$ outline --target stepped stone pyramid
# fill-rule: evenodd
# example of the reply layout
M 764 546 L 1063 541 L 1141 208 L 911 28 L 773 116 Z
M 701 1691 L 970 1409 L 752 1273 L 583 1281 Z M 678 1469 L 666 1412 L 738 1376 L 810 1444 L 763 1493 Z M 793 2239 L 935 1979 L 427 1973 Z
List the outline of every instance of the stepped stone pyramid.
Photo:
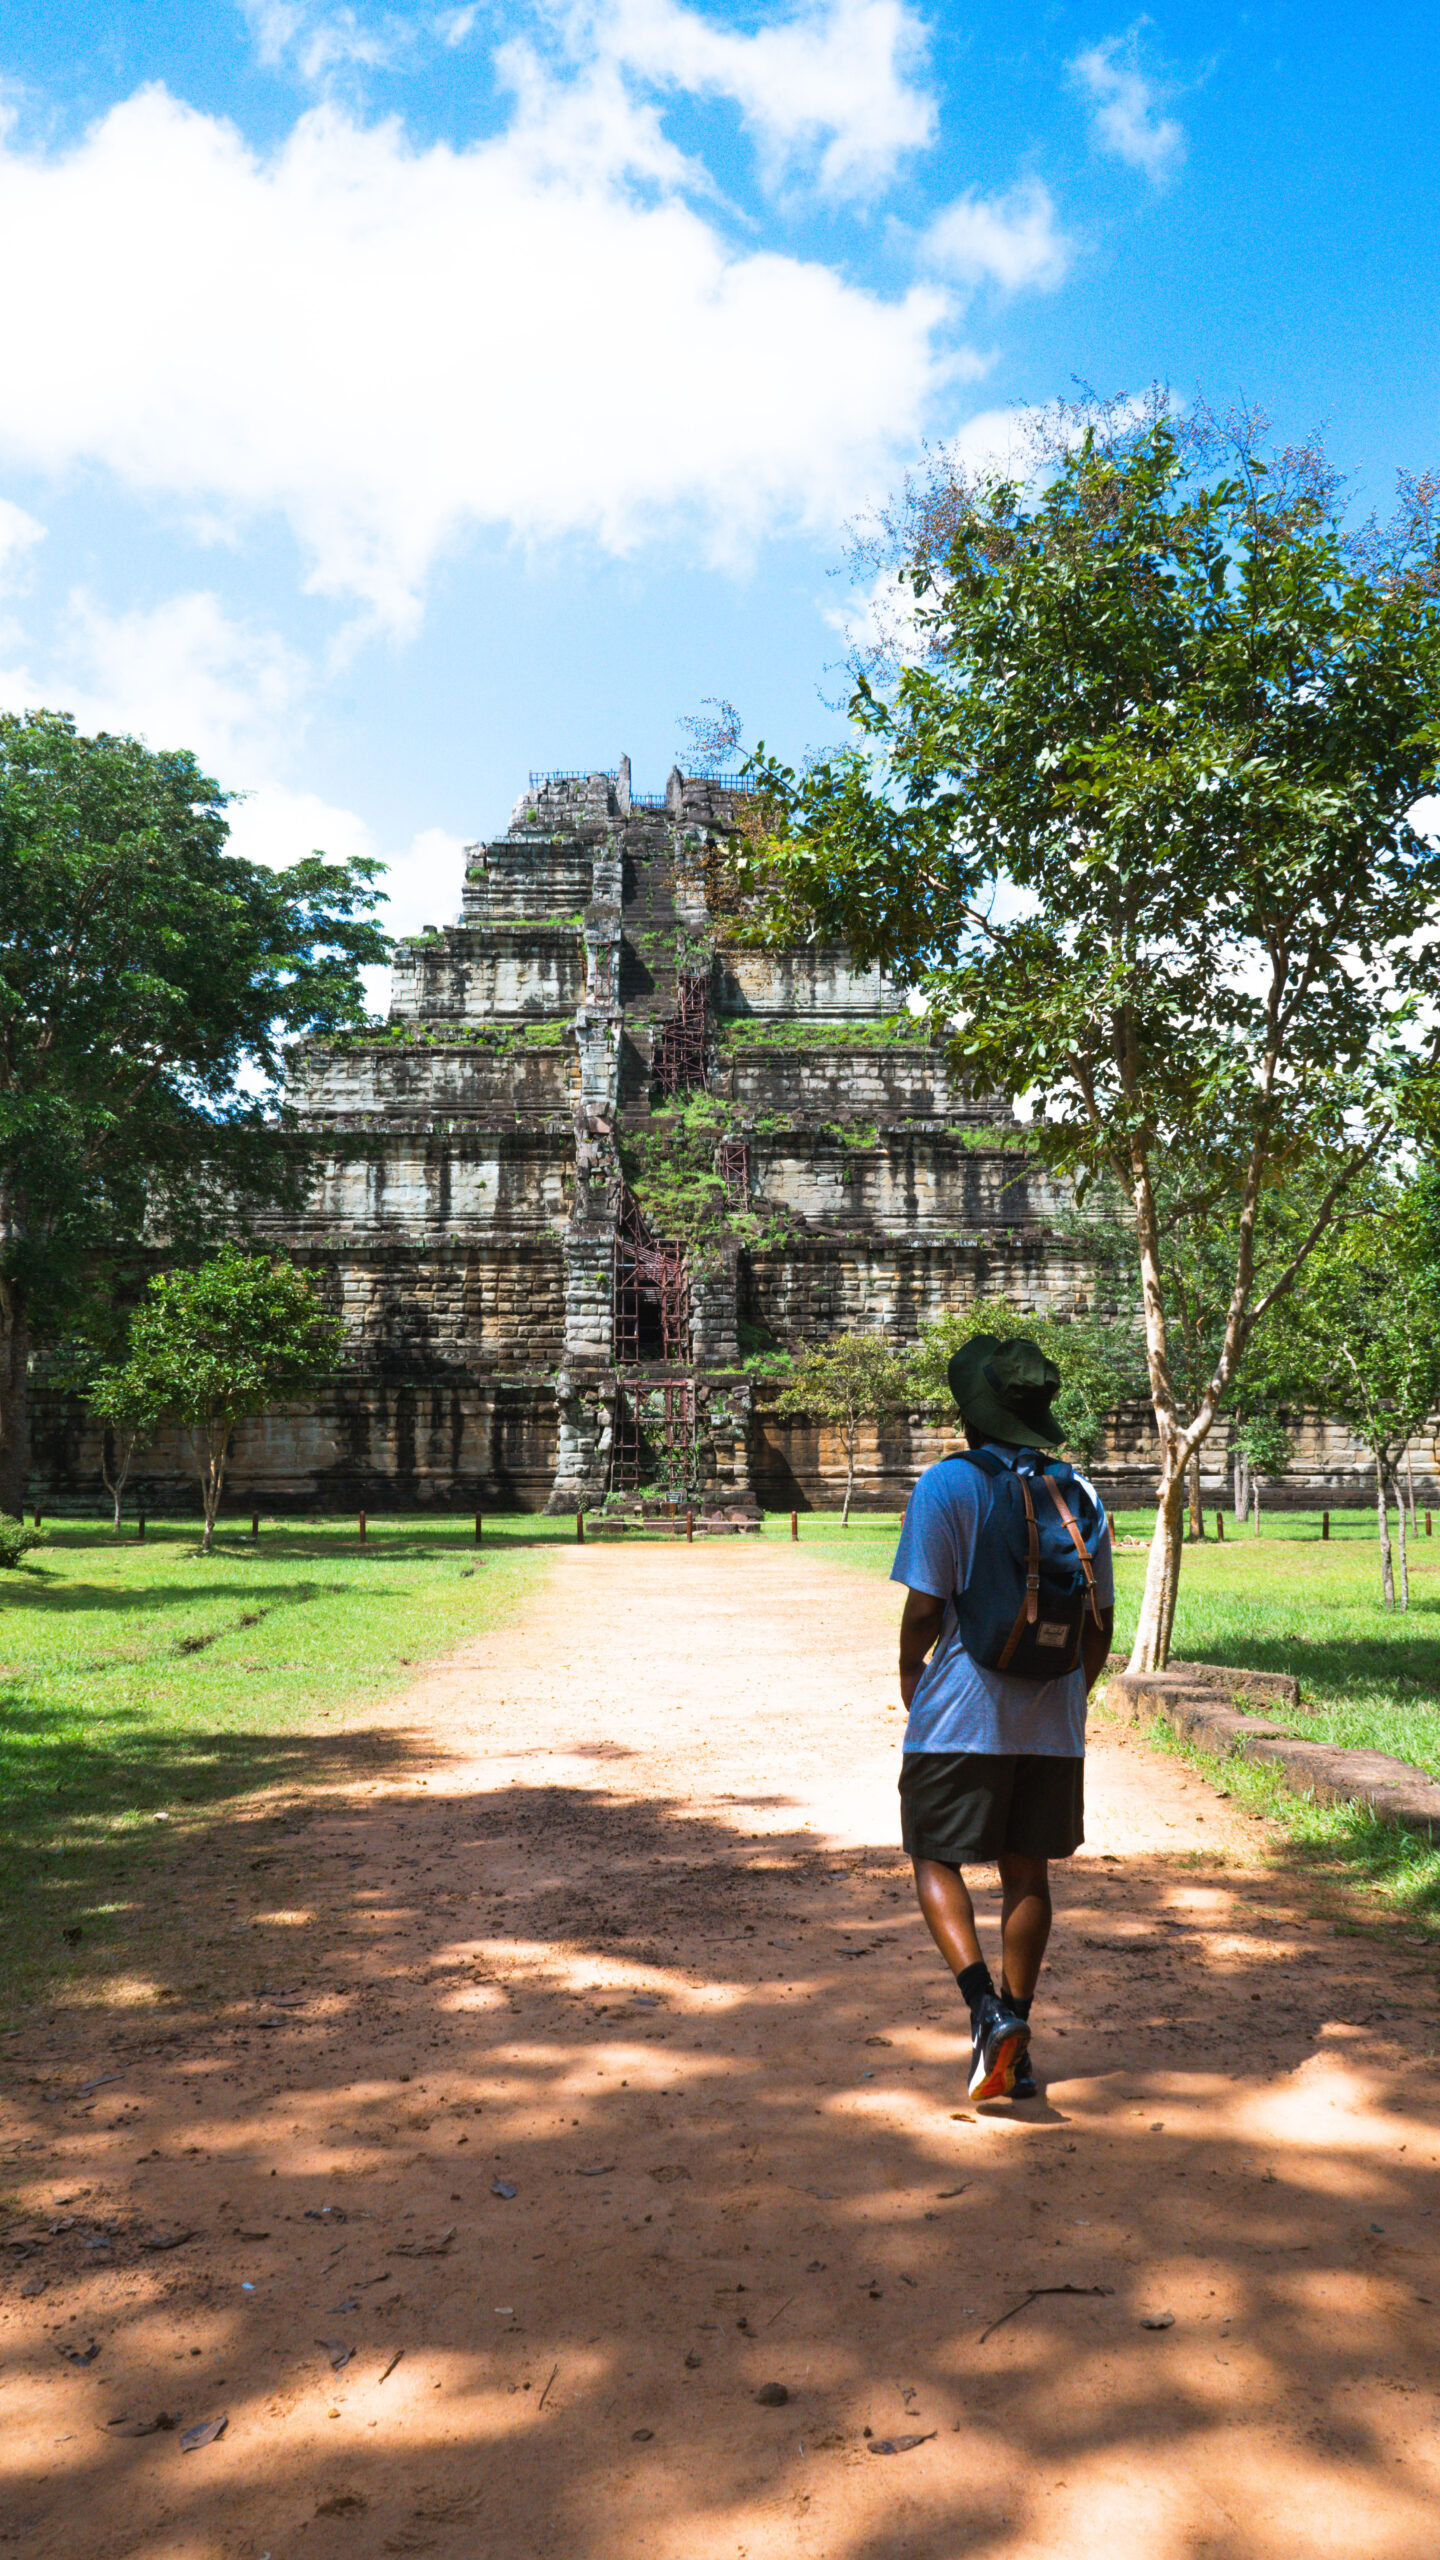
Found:
M 561 1511 L 606 1504 L 692 1508 L 703 1517 L 837 1501 L 845 1462 L 833 1434 L 777 1418 L 765 1358 L 850 1329 L 910 1342 L 921 1324 L 991 1293 L 1028 1307 L 1067 1307 L 1085 1288 L 1050 1185 L 1006 1139 L 1009 1109 L 970 1100 L 878 971 L 859 969 L 842 949 L 764 947 L 737 888 L 735 853 L 755 806 L 735 777 L 671 774 L 663 796 L 634 794 L 626 759 L 613 772 L 533 775 L 502 837 L 467 848 L 461 917 L 397 946 L 388 1021 L 296 1053 L 290 1096 L 318 1170 L 303 1217 L 269 1224 L 264 1236 L 316 1271 L 346 1330 L 346 1364 L 314 1402 L 238 1428 L 226 1507 L 280 1511 L 492 1504 Z M 46 1498 L 91 1504 L 99 1475 L 99 1433 L 74 1400 L 42 1385 L 34 1398 L 36 1483 Z M 893 1504 L 952 1436 L 898 1420 L 862 1450 L 856 1499 Z M 149 1507 L 194 1509 L 195 1479 L 179 1435 L 166 1429 L 143 1457 L 138 1490 Z
M 904 1014 L 893 986 L 837 949 L 768 949 L 747 933 L 732 853 L 753 804 L 734 778 L 671 773 L 663 796 L 636 795 L 625 759 L 614 772 L 534 774 L 503 837 L 468 848 L 461 918 L 398 947 L 388 1024 L 302 1054 L 292 1096 L 323 1165 L 305 1222 L 284 1240 L 331 1275 L 354 1366 L 320 1410 L 271 1427 L 269 1448 L 237 1449 L 235 1479 L 270 1500 L 507 1501 L 564 1511 L 619 1496 L 719 1513 L 826 1498 L 837 1455 L 822 1435 L 768 1416 L 754 1356 L 855 1327 L 910 1340 L 919 1324 L 992 1289 L 1032 1304 L 1060 1303 L 1079 1277 L 1046 1225 L 1049 1186 L 1004 1147 L 993 1106 L 972 1103 Z M 900 1425 L 866 1474 L 868 1497 L 891 1499 L 927 1454 Z

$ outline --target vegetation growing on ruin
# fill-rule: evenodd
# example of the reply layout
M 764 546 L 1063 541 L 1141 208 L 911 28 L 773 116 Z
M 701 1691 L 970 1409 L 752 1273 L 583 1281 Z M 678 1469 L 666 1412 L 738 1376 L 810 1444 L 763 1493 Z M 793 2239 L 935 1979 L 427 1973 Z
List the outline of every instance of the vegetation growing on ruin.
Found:
M 506 1026 L 488 1022 L 410 1017 L 367 1023 L 329 1037 L 317 1050 L 362 1051 L 373 1049 L 441 1049 L 461 1047 L 485 1050 L 497 1055 L 516 1055 L 528 1048 L 562 1048 L 572 1023 L 567 1016 L 555 1020 Z
M 925 1051 L 936 1046 L 922 1018 L 906 1013 L 861 1022 L 817 1021 L 730 1014 L 721 1015 L 718 1028 L 722 1046 L 784 1050 L 809 1050 L 900 1048 Z
M 717 1249 L 731 1222 L 726 1185 L 713 1166 L 716 1147 L 734 1124 L 733 1107 L 710 1095 L 696 1092 L 654 1114 L 646 1128 L 622 1131 L 618 1142 L 623 1174 L 653 1233 L 701 1252 Z

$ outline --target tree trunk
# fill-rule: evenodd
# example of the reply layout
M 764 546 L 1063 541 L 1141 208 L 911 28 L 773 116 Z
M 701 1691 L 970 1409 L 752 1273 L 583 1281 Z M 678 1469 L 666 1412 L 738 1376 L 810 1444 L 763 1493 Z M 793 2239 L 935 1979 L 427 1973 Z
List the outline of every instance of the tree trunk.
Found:
M 1400 1606 L 1402 1611 L 1408 1610 L 1410 1599 L 1408 1561 L 1407 1519 L 1404 1489 L 1400 1483 L 1397 1470 L 1395 1485 L 1395 1495 L 1397 1507 L 1400 1573 Z
M 1382 1464 L 1377 1456 L 1376 1471 L 1377 1520 L 1381 1555 L 1382 1597 L 1384 1608 L 1393 1610 L 1395 1603 L 1395 1588 L 1388 1511 L 1388 1496 Z
M 1254 1475 L 1251 1479 L 1253 1534 L 1257 1539 L 1260 1534 L 1261 1502 L 1261 1489 L 1259 1475 Z
M 201 1553 L 207 1555 L 211 1552 L 214 1529 L 222 1494 L 230 1436 L 228 1424 L 219 1429 L 218 1438 L 214 1425 L 205 1430 L 203 1441 L 204 1457 L 200 1464 L 204 1525 Z M 197 1460 L 202 1443 L 196 1440 Z
M 1198 1447 L 1192 1454 L 1188 1471 L 1189 1499 L 1189 1534 L 1192 1541 L 1203 1542 L 1206 1537 L 1202 1502 L 1201 1465 L 1200 1454 Z
M 1163 1669 L 1168 1660 L 1181 1567 L 1185 1489 L 1183 1473 L 1178 1471 L 1167 1480 L 1162 1479 L 1140 1613 L 1128 1669 L 1137 1672 Z
M 845 1492 L 842 1508 L 842 1528 L 848 1529 L 848 1525 L 855 1469 L 855 1437 L 853 1433 L 846 1436 L 847 1476 Z
M 1409 1523 L 1411 1535 L 1415 1536 L 1417 1527 L 1417 1508 L 1413 1462 L 1413 1452 L 1407 1447 L 1405 1461 L 1409 1503 Z
M 28 1386 L 29 1343 L 28 1294 L 23 1284 L 13 1279 L 0 1279 L 0 1512 L 23 1518 L 29 1435 Z
M 1233 1515 L 1237 1529 L 1248 1516 L 1250 1507 L 1250 1490 L 1248 1461 L 1242 1452 L 1237 1449 L 1234 1454 L 1233 1471 L 1234 1496 L 1233 1501 Z

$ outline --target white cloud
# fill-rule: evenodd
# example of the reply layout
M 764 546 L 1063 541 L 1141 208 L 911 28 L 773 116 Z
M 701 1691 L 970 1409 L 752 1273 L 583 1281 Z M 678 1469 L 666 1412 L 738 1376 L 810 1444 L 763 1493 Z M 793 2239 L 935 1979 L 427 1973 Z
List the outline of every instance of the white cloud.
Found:
M 214 593 L 180 594 L 152 608 L 112 615 L 83 591 L 72 596 L 57 658 L 43 698 L 72 710 L 80 727 L 139 735 L 156 749 L 191 748 L 203 766 L 227 787 L 241 788 L 274 769 L 298 744 L 312 674 L 306 661 L 275 634 L 228 618 Z
M 1091 102 L 1091 135 L 1100 149 L 1143 171 L 1157 184 L 1169 176 L 1183 159 L 1187 140 L 1182 125 L 1162 112 L 1168 93 L 1139 68 L 1135 30 L 1127 35 L 1112 37 L 1076 56 L 1069 66 L 1074 83 Z
M 1053 200 L 1043 184 L 1032 180 L 995 199 L 972 194 L 956 201 L 938 216 L 925 235 L 924 248 L 929 265 L 966 283 L 992 279 L 1010 292 L 1025 287 L 1048 289 L 1062 282 L 1069 269 L 1073 246 L 1058 226 Z
M 28 553 L 46 536 L 46 527 L 13 502 L 0 498 L 0 587 L 15 583 Z
M 446 46 L 453 49 L 463 45 L 472 31 L 479 15 L 478 5 L 455 8 L 443 13 L 434 20 L 435 31 Z
M 398 31 L 363 26 L 350 6 L 327 9 L 307 4 L 307 0 L 245 0 L 245 15 L 251 27 L 260 61 L 268 67 L 292 66 L 309 86 L 324 88 L 336 71 L 379 68 L 392 60 Z
M 835 196 L 867 192 L 891 174 L 901 154 L 925 147 L 934 139 L 937 119 L 934 99 L 915 77 L 926 51 L 924 23 L 900 0 L 822 0 L 779 22 L 743 34 L 676 0 L 613 0 L 587 23 L 596 51 L 655 85 L 730 98 L 758 139 L 775 179 L 812 168 L 822 190 Z
M 438 827 L 422 829 L 398 849 L 385 846 L 357 813 L 306 791 L 265 784 L 230 812 L 231 842 L 248 859 L 279 868 L 318 852 L 334 860 L 378 858 L 386 862 L 386 902 L 378 917 L 386 931 L 398 936 L 453 919 L 459 913 L 464 871 L 464 840 Z M 384 1013 L 388 1006 L 389 970 L 383 966 L 363 972 L 370 1009 Z
M 412 148 L 394 124 L 364 129 L 333 108 L 312 110 L 270 157 L 256 155 L 231 127 L 149 88 L 110 112 L 76 147 L 47 154 L 0 135 L 0 237 L 33 247 L 7 267 L 7 330 L 42 359 L 0 373 L 0 457 L 57 474 L 101 465 L 131 489 L 240 522 L 278 513 L 303 547 L 312 590 L 362 602 L 396 627 L 413 621 L 427 573 L 477 525 L 533 539 L 582 535 L 619 554 L 667 530 L 724 559 L 778 528 L 833 529 L 912 445 L 952 364 L 934 344 L 948 305 L 933 286 L 887 301 L 821 264 L 758 249 L 739 253 L 677 193 L 683 167 L 652 114 L 626 97 L 617 71 L 554 90 L 517 54 L 525 89 L 508 132 L 469 149 Z M 206 314 L 204 328 L 175 325 L 182 312 Z

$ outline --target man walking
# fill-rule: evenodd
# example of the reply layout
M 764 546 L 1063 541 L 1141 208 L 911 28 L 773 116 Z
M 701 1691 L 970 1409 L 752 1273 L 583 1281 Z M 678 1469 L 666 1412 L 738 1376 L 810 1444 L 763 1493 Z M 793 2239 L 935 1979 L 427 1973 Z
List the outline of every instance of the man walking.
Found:
M 1083 1776 L 1087 1697 L 1108 1656 L 1113 1626 L 1113 1559 L 1109 1526 L 1095 1489 L 1064 1462 L 1043 1456 L 1064 1438 L 1051 1409 L 1061 1373 L 1033 1341 L 977 1335 L 954 1355 L 947 1371 L 968 1449 L 923 1471 L 910 1498 L 891 1578 L 907 1586 L 899 1649 L 901 1699 L 908 1712 L 900 1786 L 903 1842 L 912 1859 L 920 1910 L 970 2010 L 974 2045 L 968 2093 L 977 2100 L 1035 2096 L 1029 2017 L 1052 1922 L 1048 1861 L 1072 1855 L 1083 1839 Z M 1002 1886 L 1002 1971 L 998 1990 L 982 1954 L 963 1868 L 996 1862 Z

